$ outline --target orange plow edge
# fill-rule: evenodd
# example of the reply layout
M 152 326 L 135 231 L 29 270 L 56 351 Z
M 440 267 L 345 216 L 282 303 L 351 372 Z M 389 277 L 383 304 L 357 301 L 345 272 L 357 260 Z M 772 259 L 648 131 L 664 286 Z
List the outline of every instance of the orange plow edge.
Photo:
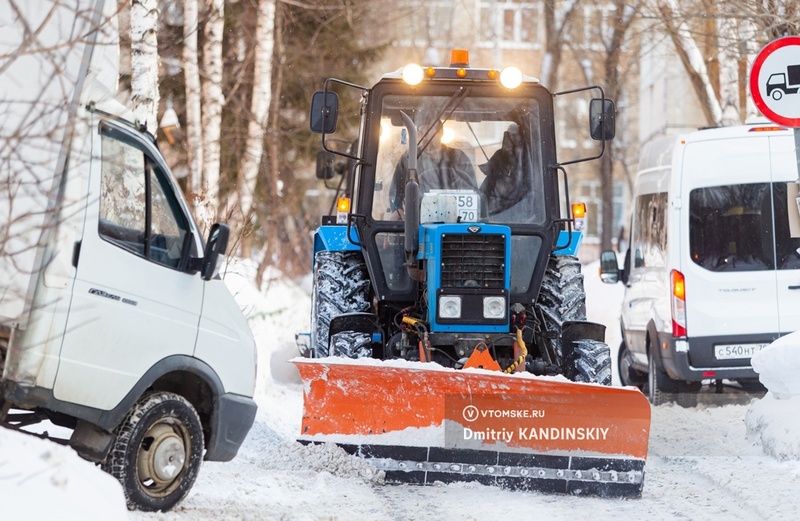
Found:
M 650 402 L 636 389 L 574 383 L 561 378 L 537 377 L 527 374 L 505 375 L 483 370 L 453 370 L 430 364 L 400 361 L 329 359 L 294 359 L 304 384 L 304 407 L 300 440 L 305 443 L 334 442 L 352 454 L 360 456 L 385 473 L 387 482 L 426 484 L 437 482 L 473 481 L 514 489 L 609 497 L 639 497 L 642 491 L 650 425 Z

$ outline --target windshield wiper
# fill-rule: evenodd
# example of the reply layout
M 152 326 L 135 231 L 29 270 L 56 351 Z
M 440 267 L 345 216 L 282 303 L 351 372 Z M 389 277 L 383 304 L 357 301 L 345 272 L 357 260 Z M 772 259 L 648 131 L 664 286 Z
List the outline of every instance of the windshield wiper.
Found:
M 471 89 L 464 87 L 460 87 L 447 102 L 447 103 L 437 115 L 433 125 L 428 128 L 425 133 L 420 139 L 417 154 L 418 159 L 424 151 L 433 140 L 436 135 L 438 135 L 439 130 L 443 125 L 443 121 L 449 119 L 465 98 Z

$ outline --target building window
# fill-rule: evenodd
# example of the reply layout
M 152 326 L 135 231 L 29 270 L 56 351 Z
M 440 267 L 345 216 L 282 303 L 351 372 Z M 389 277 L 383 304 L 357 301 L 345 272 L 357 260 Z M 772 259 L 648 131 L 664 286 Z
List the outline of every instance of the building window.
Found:
M 528 50 L 541 48 L 544 39 L 543 30 L 543 13 L 541 4 L 537 3 L 510 1 L 484 1 L 480 3 L 480 29 L 481 27 L 479 46 L 486 48 L 498 46 L 505 49 L 521 49 Z
M 582 50 L 604 51 L 604 42 L 610 41 L 610 36 L 613 29 L 613 22 L 616 11 L 615 6 L 608 4 L 604 5 L 585 5 L 576 12 L 573 21 L 571 34 L 567 36 L 574 46 Z

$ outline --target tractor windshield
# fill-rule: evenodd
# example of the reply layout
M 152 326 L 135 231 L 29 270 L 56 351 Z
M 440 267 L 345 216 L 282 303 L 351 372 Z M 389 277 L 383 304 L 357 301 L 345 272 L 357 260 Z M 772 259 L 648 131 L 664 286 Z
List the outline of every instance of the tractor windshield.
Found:
M 461 93 L 453 96 L 414 96 L 390 95 L 383 98 L 379 147 L 376 165 L 375 193 L 373 198 L 372 217 L 377 220 L 398 220 L 404 217 L 404 195 L 407 178 L 409 134 L 403 122 L 401 111 L 409 116 L 417 128 L 417 178 L 420 186 L 422 222 L 483 222 L 517 224 L 542 224 L 545 219 L 543 188 L 543 165 L 540 144 L 539 110 L 536 100 L 525 98 L 470 97 Z

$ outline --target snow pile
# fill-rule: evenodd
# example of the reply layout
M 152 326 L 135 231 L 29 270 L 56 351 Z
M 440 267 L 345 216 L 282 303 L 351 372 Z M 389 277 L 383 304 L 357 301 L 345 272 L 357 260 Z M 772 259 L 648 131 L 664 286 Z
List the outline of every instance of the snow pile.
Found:
M 285 278 L 278 270 L 270 269 L 264 273 L 262 292 L 253 285 L 257 268 L 253 262 L 236 259 L 230 259 L 222 271 L 226 285 L 233 295 L 248 320 L 254 335 L 258 351 L 258 366 L 257 397 L 265 392 L 271 382 L 286 383 L 300 383 L 299 374 L 289 360 L 299 355 L 294 334 L 309 330 L 310 304 L 309 294 L 291 281 Z
M 280 444 L 282 445 L 275 453 L 270 459 L 266 460 L 262 468 L 280 470 L 290 470 L 300 472 L 327 472 L 335 476 L 343 478 L 355 478 L 368 483 L 382 484 L 385 476 L 383 472 L 377 470 L 370 464 L 363 459 L 351 456 L 338 446 L 332 443 L 311 444 L 305 445 L 294 442 Z
M 752 366 L 759 375 L 759 379 L 777 399 L 800 396 L 800 351 L 800 331 L 799 331 L 780 338 L 752 357 Z
M 753 402 L 746 413 L 745 420 L 749 436 L 758 439 L 765 453 L 779 460 L 800 460 L 800 396 L 783 399 L 779 399 L 770 392 L 763 399 Z
M 759 380 L 770 390 L 762 400 L 754 402 L 750 407 L 745 418 L 749 436 L 759 439 L 764 452 L 780 460 L 800 460 L 800 377 L 800 331 L 780 338 L 752 357 L 752 365 L 759 374 Z
M 89 462 L 82 459 L 70 448 L 0 427 L 0 505 L 4 519 L 47 519 L 70 520 L 102 519 L 110 521 L 128 519 L 128 513 L 122 488 L 118 481 Z

